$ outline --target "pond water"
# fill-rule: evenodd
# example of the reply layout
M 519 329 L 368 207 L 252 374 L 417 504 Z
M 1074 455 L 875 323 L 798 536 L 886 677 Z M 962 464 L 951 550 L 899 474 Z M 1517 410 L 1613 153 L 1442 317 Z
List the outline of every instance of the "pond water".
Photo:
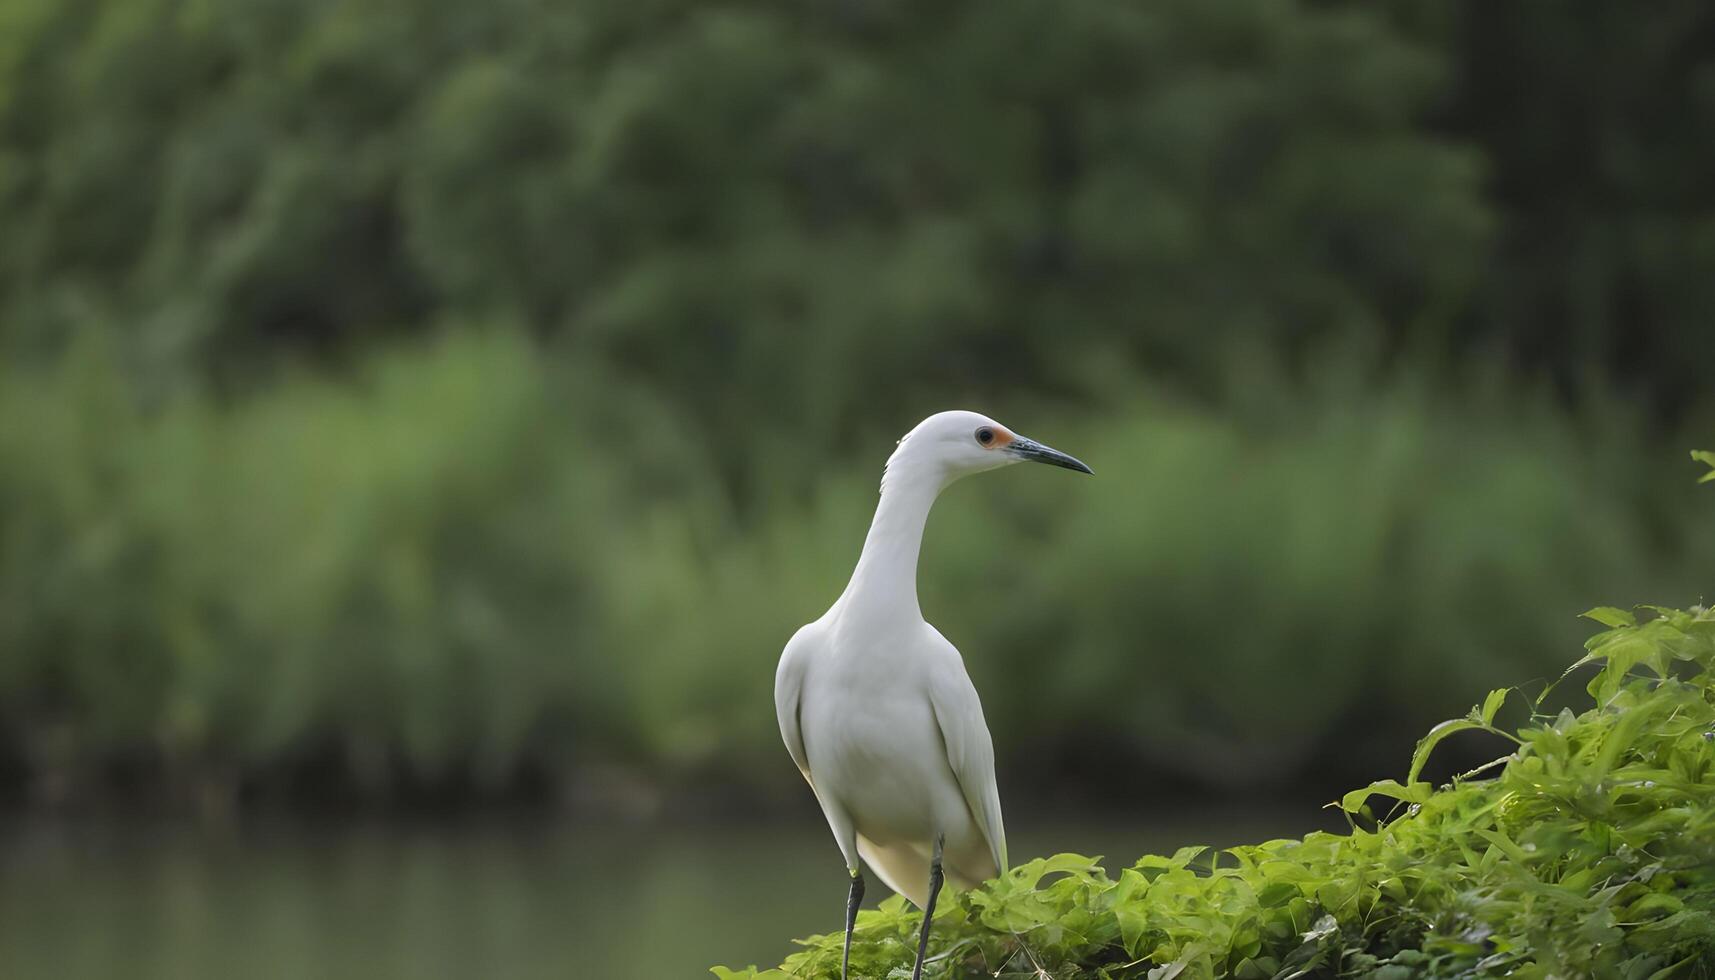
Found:
M 441 978 L 656 978 L 705 976 L 708 965 L 774 964 L 793 949 L 789 938 L 840 927 L 845 893 L 844 867 L 831 838 L 812 812 L 811 819 L 752 825 L 678 826 L 603 824 L 536 818 L 321 824 L 299 822 L 254 824 L 218 831 L 184 825 L 31 819 L 0 826 L 0 978 L 163 980 L 265 978 L 335 980 L 437 980 Z M 1108 855 L 1110 869 L 1143 854 L 1199 841 L 1224 845 L 1304 832 L 1327 824 L 1327 813 L 1308 806 L 1285 811 L 1179 811 L 1126 822 L 1009 814 L 1013 860 L 1066 850 Z M 887 895 L 873 877 L 867 907 Z

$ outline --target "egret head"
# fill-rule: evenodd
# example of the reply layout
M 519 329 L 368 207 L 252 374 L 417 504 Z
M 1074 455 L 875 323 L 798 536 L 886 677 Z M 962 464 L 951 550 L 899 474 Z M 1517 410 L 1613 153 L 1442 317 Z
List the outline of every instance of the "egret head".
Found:
M 888 462 L 882 485 L 885 492 L 890 478 L 907 471 L 927 477 L 943 485 L 963 476 L 1021 462 L 1040 462 L 1089 474 L 1092 470 L 1078 459 L 1023 436 L 981 414 L 967 411 L 947 411 L 930 416 L 904 436 Z

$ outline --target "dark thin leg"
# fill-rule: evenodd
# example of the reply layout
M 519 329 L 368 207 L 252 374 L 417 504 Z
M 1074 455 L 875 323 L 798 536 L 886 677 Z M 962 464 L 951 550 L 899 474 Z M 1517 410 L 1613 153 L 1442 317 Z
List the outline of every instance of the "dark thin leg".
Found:
M 913 973 L 912 980 L 921 980 L 923 966 L 937 897 L 943 883 L 942 860 L 942 838 L 937 837 L 934 845 L 930 869 L 930 885 Z
M 841 974 L 842 980 L 846 980 L 849 969 L 850 950 L 857 912 L 865 891 L 865 881 L 860 871 L 852 871 L 851 882 L 847 906 L 844 949 Z

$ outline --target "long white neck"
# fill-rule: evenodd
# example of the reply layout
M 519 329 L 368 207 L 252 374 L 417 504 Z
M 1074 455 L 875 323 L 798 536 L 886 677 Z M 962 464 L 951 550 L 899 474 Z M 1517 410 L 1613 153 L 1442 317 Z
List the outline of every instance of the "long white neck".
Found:
M 840 603 L 846 612 L 861 615 L 921 619 L 916 584 L 917 566 L 928 513 L 945 482 L 944 475 L 929 468 L 898 463 L 891 463 L 862 553 Z

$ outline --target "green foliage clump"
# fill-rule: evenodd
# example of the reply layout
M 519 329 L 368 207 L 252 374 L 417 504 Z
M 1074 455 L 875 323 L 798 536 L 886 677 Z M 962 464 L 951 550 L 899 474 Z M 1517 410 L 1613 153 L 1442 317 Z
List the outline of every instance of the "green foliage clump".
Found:
M 111 763 L 139 763 L 170 778 L 222 781 L 228 791 L 263 772 L 277 780 L 301 759 L 379 796 L 394 779 L 466 778 L 481 787 L 505 784 L 523 763 L 570 750 L 594 732 L 612 746 L 613 669 L 600 658 L 603 597 L 595 557 L 614 550 L 599 519 L 623 490 L 614 471 L 579 466 L 582 455 L 603 453 L 601 433 L 549 421 L 571 414 L 518 337 L 472 331 L 370 364 L 350 385 L 311 380 L 282 386 L 232 412 L 190 397 L 141 413 L 107 351 L 89 346 L 52 373 L 10 375 L 0 394 L 0 741 L 33 774 L 72 790 Z
M 1191 846 L 1169 856 L 1146 856 L 1113 878 L 1094 859 L 1070 854 L 1034 860 L 937 910 L 930 976 L 1278 980 L 1302 977 L 1360 977 L 1382 980 L 1501 976 L 1538 980 L 1577 977 L 1659 980 L 1715 977 L 1715 612 L 1648 607 L 1641 622 L 1627 611 L 1603 607 L 1586 614 L 1612 628 L 1588 640 L 1588 654 L 1573 667 L 1599 666 L 1587 688 L 1596 703 L 1581 713 L 1547 711 L 1548 690 L 1531 700 L 1510 689 L 1495 690 L 1467 716 L 1436 727 L 1420 742 L 1405 781 L 1384 780 L 1348 794 L 1338 804 L 1354 824 L 1349 833 L 1323 833 L 1212 852 Z M 856 977 L 884 977 L 910 965 L 918 917 L 897 896 L 860 915 L 852 957 Z M 1427 757 L 1442 738 L 1474 729 L 1517 743 L 1514 752 L 1438 788 L 1417 779 Z M 838 977 L 842 935 L 814 936 L 778 970 L 714 970 L 724 980 Z M 1496 716 L 1518 704 L 1529 704 L 1529 721 L 1510 731 Z M 1376 799 L 1392 801 L 1392 812 L 1375 819 L 1370 807 Z

